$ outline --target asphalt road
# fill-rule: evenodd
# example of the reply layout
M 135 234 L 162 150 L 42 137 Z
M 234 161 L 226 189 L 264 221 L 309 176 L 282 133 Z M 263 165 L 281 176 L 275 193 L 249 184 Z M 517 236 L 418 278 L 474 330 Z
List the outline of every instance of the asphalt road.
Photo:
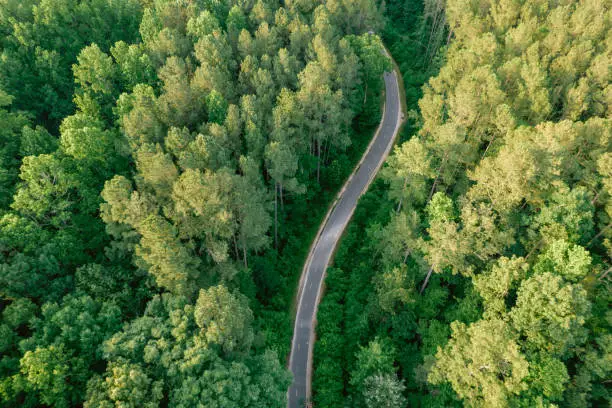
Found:
M 399 87 L 396 72 L 384 74 L 386 97 L 384 115 L 379 130 L 357 169 L 345 185 L 343 190 L 309 254 L 300 283 L 298 306 L 289 364 L 294 378 L 293 382 L 288 391 L 288 408 L 302 408 L 307 397 L 311 395 L 312 354 L 314 339 L 314 329 L 316 321 L 316 313 L 320 298 L 322 284 L 328 264 L 344 229 L 353 214 L 359 198 L 365 191 L 391 149 L 393 141 L 402 121 Z

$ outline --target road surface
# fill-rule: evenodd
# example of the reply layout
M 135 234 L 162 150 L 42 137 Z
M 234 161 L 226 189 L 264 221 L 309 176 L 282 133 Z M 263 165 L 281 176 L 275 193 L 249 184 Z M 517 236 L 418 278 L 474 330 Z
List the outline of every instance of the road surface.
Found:
M 293 382 L 288 391 L 288 408 L 303 408 L 305 400 L 311 396 L 312 353 L 314 340 L 314 329 L 316 321 L 316 313 L 320 298 L 323 279 L 329 262 L 342 233 L 353 213 L 360 197 L 365 191 L 388 154 L 403 119 L 401 108 L 399 86 L 396 71 L 384 74 L 386 100 L 382 121 L 376 134 L 361 161 L 341 191 L 331 212 L 327 217 L 316 239 L 316 243 L 311 249 L 302 274 L 298 295 L 298 305 L 289 364 L 294 377 Z

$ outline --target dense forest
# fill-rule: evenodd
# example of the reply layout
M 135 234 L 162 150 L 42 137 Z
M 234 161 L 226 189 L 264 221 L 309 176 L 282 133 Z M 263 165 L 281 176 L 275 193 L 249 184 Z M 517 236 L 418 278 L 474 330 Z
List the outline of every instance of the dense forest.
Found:
M 405 76 L 407 103 L 412 119 L 372 190 L 362 199 L 326 280 L 326 294 L 319 309 L 313 388 L 316 407 L 603 407 L 612 404 L 609 383 L 612 373 L 611 292 L 612 218 L 612 85 L 612 12 L 607 1 L 497 0 L 427 0 L 423 3 L 407 0 L 387 0 L 384 38 Z
M 284 407 L 291 376 L 285 367 L 291 332 L 291 303 L 304 256 L 324 210 L 368 143 L 379 119 L 383 72 L 389 65 L 377 33 L 384 21 L 375 1 L 332 0 L 0 0 L 0 350 L 0 407 Z
M 290 348 L 295 292 L 307 251 L 331 202 L 372 138 L 381 116 L 383 75 L 393 64 L 382 52 L 384 42 L 403 75 L 405 105 L 410 113 L 394 151 L 358 207 L 327 274 L 324 297 L 318 311 L 313 380 L 313 405 L 322 408 L 488 407 L 503 408 L 603 407 L 612 404 L 612 318 L 610 289 L 612 274 L 612 12 L 609 1 L 593 0 L 0 0 L 0 255 L 0 407 L 114 408 L 284 407 L 291 376 L 285 362 Z

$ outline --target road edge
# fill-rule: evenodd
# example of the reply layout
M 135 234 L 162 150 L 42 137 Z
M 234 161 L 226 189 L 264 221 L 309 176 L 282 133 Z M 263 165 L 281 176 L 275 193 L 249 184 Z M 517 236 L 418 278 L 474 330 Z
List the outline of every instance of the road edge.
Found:
M 381 119 L 375 133 L 359 161 L 337 194 L 334 200 L 330 205 L 326 214 L 309 249 L 308 255 L 302 269 L 295 298 L 298 300 L 293 322 L 293 331 L 290 351 L 294 349 L 296 328 L 301 302 L 302 294 L 306 283 L 307 273 L 312 261 L 313 251 L 320 239 L 323 230 L 328 220 L 343 194 L 362 164 L 380 134 L 386 109 L 386 95 L 381 114 Z M 403 78 L 396 63 L 388 49 L 383 45 L 383 50 L 385 54 L 391 61 L 393 69 L 391 73 L 396 77 L 397 90 L 400 100 L 400 107 L 393 136 L 371 175 L 366 185 L 359 195 L 359 199 L 365 194 L 387 158 L 396 141 L 407 115 L 405 103 L 402 99 L 403 93 Z M 307 369 L 306 398 L 310 399 L 312 392 L 313 353 L 315 338 L 316 318 L 327 272 L 325 270 L 316 299 L 314 309 L 315 315 L 309 337 L 309 347 Z M 343 233 L 350 221 L 357 206 L 351 210 L 347 223 L 343 226 Z M 291 351 L 287 367 L 291 368 L 293 355 Z M 326 270 L 333 258 L 333 253 L 326 263 Z M 289 389 L 287 395 L 289 401 Z

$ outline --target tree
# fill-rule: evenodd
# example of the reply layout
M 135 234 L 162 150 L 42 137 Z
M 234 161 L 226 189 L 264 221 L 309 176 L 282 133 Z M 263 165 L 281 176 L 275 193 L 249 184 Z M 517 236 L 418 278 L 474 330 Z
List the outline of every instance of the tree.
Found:
M 340 26 L 345 32 L 354 34 L 363 33 L 368 30 L 377 31 L 383 24 L 383 17 L 375 1 L 369 0 L 350 1 L 342 0 L 338 0 L 335 9 L 329 4 L 327 6 L 336 20 L 336 24 Z
M 383 175 L 389 182 L 391 186 L 391 196 L 398 202 L 397 209 L 397 213 L 401 210 L 404 200 L 411 206 L 419 204 L 424 202 L 426 198 L 423 194 L 426 181 L 434 176 L 431 162 L 431 158 L 424 145 L 418 138 L 413 138 L 395 148 L 393 153 L 388 162 L 389 166 L 383 170 Z
M 408 269 L 405 264 L 400 267 L 396 267 L 383 273 L 375 278 L 376 291 L 379 307 L 384 313 L 395 314 L 397 309 L 404 305 L 414 302 L 414 282 L 409 279 Z
M 301 126 L 304 132 L 310 136 L 310 150 L 317 156 L 317 183 L 320 179 L 320 170 L 323 159 L 323 153 L 331 147 L 341 150 L 345 149 L 350 142 L 346 134 L 344 118 L 348 116 L 344 114 L 341 104 L 342 96 L 341 92 L 333 92 L 329 85 L 329 78 L 319 63 L 311 61 L 298 76 L 299 82 L 299 89 L 295 96 L 300 111 Z
M 74 278 L 74 283 L 78 294 L 84 294 L 89 296 L 93 299 L 100 299 L 104 298 L 120 307 L 124 314 L 134 314 L 140 312 L 141 306 L 151 295 L 147 285 L 146 272 L 141 270 L 133 271 L 129 270 L 127 266 L 119 265 L 107 265 L 92 263 L 81 266 L 75 271 Z
M 508 297 L 511 291 L 516 290 L 521 281 L 526 278 L 529 266 L 522 257 L 513 256 L 512 258 L 502 257 L 494 264 L 492 265 L 490 270 L 474 276 L 473 283 L 475 288 L 484 301 L 485 311 L 485 317 L 504 316 L 507 312 Z
M 448 343 L 443 349 L 439 347 L 436 357 L 436 362 L 429 376 L 429 381 L 436 385 L 449 381 L 458 396 L 471 406 L 508 406 L 509 400 L 527 388 L 525 380 L 529 373 L 528 369 L 529 364 L 520 351 L 517 341 L 517 337 L 507 325 L 501 320 L 493 319 L 479 321 L 468 326 L 462 323 L 456 322 L 451 324 L 452 336 Z
M 406 406 L 406 400 L 403 394 L 405 387 L 401 381 L 395 376 L 390 374 L 385 375 L 374 375 L 365 379 L 363 392 L 366 406 L 369 408 L 402 408 Z
M 63 160 L 54 155 L 27 156 L 23 161 L 20 176 L 23 183 L 15 195 L 12 207 L 24 215 L 29 216 L 43 225 L 50 224 L 58 228 L 69 222 L 71 211 L 77 199 L 76 188 L 78 184 L 74 177 L 66 169 Z
M 170 155 L 164 152 L 159 145 L 154 146 L 150 145 L 143 145 L 136 153 L 136 163 L 139 173 L 142 178 L 145 185 L 153 189 L 159 199 L 168 200 L 172 192 L 173 184 L 177 180 L 179 173 Z
M 123 41 L 118 41 L 111 47 L 110 51 L 116 63 L 120 78 L 121 88 L 128 92 L 133 90 L 136 85 L 140 84 L 144 84 L 152 86 L 156 84 L 157 80 L 153 63 L 150 57 L 146 52 L 142 43 L 136 44 L 128 44 Z
M 361 347 L 356 356 L 357 362 L 355 370 L 351 374 L 350 384 L 359 389 L 363 389 L 366 380 L 374 375 L 395 375 L 395 369 L 392 365 L 396 354 L 393 346 L 383 339 L 375 339 L 368 344 L 367 347 Z
M 587 298 L 587 293 L 581 285 L 566 283 L 560 276 L 556 276 L 549 272 L 545 272 L 534 276 L 524 281 L 518 289 L 516 304 L 509 314 L 513 325 L 520 334 L 525 337 L 527 347 L 532 350 L 544 350 L 554 356 L 564 357 L 575 348 L 583 344 L 587 336 L 587 331 L 584 327 L 585 321 L 590 315 L 590 304 Z
M 543 397 L 551 401 L 559 401 L 563 400 L 563 394 L 565 386 L 569 379 L 569 376 L 565 364 L 560 360 L 545 354 L 540 354 L 532 361 L 530 361 L 530 375 L 528 380 L 530 383 L 530 392 L 531 396 L 525 399 L 534 403 Z
M 189 81 L 191 77 L 188 67 L 184 60 L 176 56 L 172 56 L 167 59 L 163 67 L 161 67 L 158 74 L 164 85 L 163 88 L 164 92 L 158 98 L 156 104 L 158 110 L 160 114 L 160 118 L 166 125 L 177 127 L 190 126 L 194 125 L 202 113 L 204 106 L 201 95 L 200 90 L 192 87 Z
M 391 61 L 381 50 L 385 48 L 379 36 L 368 33 L 364 33 L 359 36 L 349 36 L 348 41 L 351 47 L 359 58 L 361 75 L 364 87 L 363 91 L 363 108 L 367 114 L 375 116 L 379 109 L 375 99 L 376 92 L 381 89 L 384 82 L 383 77 L 383 72 L 392 70 Z
M 579 186 L 570 191 L 564 188 L 557 191 L 553 192 L 548 202 L 534 218 L 531 226 L 534 234 L 538 234 L 540 238 L 540 244 L 549 244 L 553 241 L 558 240 L 566 240 L 583 245 L 587 243 L 593 235 L 593 231 L 594 227 L 593 223 L 594 209 L 592 202 L 592 197 L 584 187 Z
M 149 85 L 139 84 L 134 87 L 132 93 L 123 93 L 117 102 L 117 112 L 119 116 L 119 122 L 133 150 L 137 150 L 139 146 L 145 143 L 152 143 L 161 142 L 165 134 L 165 128 L 158 116 L 156 105 L 158 101 L 153 88 Z
M 213 122 L 219 124 L 223 123 L 226 118 L 228 108 L 228 104 L 220 93 L 213 89 L 206 98 L 206 106 L 208 114 L 208 118 L 209 122 Z
M 432 271 L 440 272 L 449 266 L 453 273 L 460 273 L 469 276 L 472 272 L 473 266 L 466 262 L 466 258 L 471 252 L 466 242 L 462 238 L 459 228 L 459 224 L 455 221 L 456 217 L 452 200 L 442 193 L 435 193 L 426 209 L 429 216 L 429 228 L 427 229 L 430 239 L 422 244 L 425 254 L 425 258 L 430 265 L 430 269 L 421 290 L 421 293 L 426 286 L 430 275 Z
M 247 298 L 240 294 L 234 296 L 222 285 L 200 291 L 194 310 L 194 319 L 201 331 L 200 335 L 205 338 L 209 347 L 216 345 L 227 355 L 246 352 L 250 349 L 253 338 L 252 322 L 253 318 L 252 313 L 249 308 Z
M 181 233 L 189 237 L 199 237 L 205 240 L 206 250 L 215 263 L 227 261 L 228 251 L 228 240 L 233 236 L 235 223 L 233 221 L 234 215 L 231 210 L 229 201 L 232 187 L 231 176 L 225 171 L 220 171 L 216 173 L 209 171 L 204 172 L 188 169 L 178 179 L 173 188 L 173 200 L 175 204 L 176 220 L 181 229 Z
M 527 128 L 519 128 L 508 140 L 506 145 L 500 148 L 497 156 L 484 158 L 476 169 L 470 176 L 476 183 L 467 195 L 471 198 L 486 198 L 490 200 L 496 210 L 503 214 L 511 210 L 524 200 L 530 203 L 539 203 L 541 194 L 547 190 L 545 183 L 550 183 L 550 167 L 546 166 L 546 159 L 544 154 L 533 146 L 529 139 L 533 131 Z
M 137 38 L 141 14 L 141 3 L 134 0 L 125 0 L 117 3 L 106 0 L 89 0 L 82 2 L 74 0 L 52 0 L 43 2 L 27 2 L 22 4 L 21 12 L 13 14 L 11 22 L 5 27 L 7 36 L 2 46 L 4 57 L 0 65 L 2 88 L 16 97 L 17 109 L 32 112 L 38 123 L 49 124 L 51 129 L 57 129 L 60 120 L 72 112 L 73 108 L 72 99 L 74 84 L 71 69 L 81 51 L 89 44 L 96 44 L 102 52 L 107 52 L 111 45 L 117 41 L 122 40 L 131 42 Z
M 416 211 L 405 211 L 392 215 L 390 221 L 383 229 L 372 231 L 372 240 L 379 243 L 378 248 L 382 256 L 382 261 L 384 265 L 393 265 L 401 260 L 404 264 L 408 261 L 408 257 L 411 256 L 417 260 L 421 258 L 421 242 L 420 238 L 421 222 L 419 215 Z
M 201 65 L 195 70 L 192 82 L 192 86 L 197 92 L 206 93 L 211 92 L 213 89 L 222 94 L 227 100 L 232 101 L 234 97 L 234 91 L 232 73 L 235 69 L 236 63 L 233 58 L 232 53 L 232 48 L 228 42 L 227 35 L 218 32 L 214 32 L 199 39 L 195 46 L 195 56 Z
M 67 361 L 69 358 L 65 353 L 62 347 L 52 345 L 47 348 L 38 348 L 33 351 L 27 351 L 24 355 L 20 362 L 21 372 L 24 378 L 24 383 L 23 388 L 28 391 L 38 391 L 40 394 L 40 398 L 43 403 L 56 406 L 61 408 L 68 407 L 77 401 L 72 399 L 73 396 L 78 395 L 78 391 L 66 381 L 69 375 L 69 369 Z M 21 387 L 20 383 L 17 387 Z
M 178 231 L 171 223 L 159 216 L 152 214 L 145 218 L 139 226 L 138 230 L 142 237 L 136 249 L 136 255 L 143 259 L 145 268 L 155 277 L 157 284 L 173 293 L 192 296 L 199 286 L 202 276 L 200 259 L 194 255 L 190 247 L 182 243 L 178 236 Z
M 227 15 L 226 24 L 228 34 L 232 40 L 232 43 L 236 43 L 238 40 L 238 36 L 242 34 L 243 30 L 246 32 L 247 26 L 247 18 L 242 10 L 243 9 L 236 4 L 232 6 L 232 7 Z
M 88 385 L 88 400 L 84 406 L 157 406 L 161 400 L 166 399 L 170 405 L 185 408 L 204 402 L 216 406 L 260 407 L 265 406 L 280 407 L 286 405 L 286 390 L 289 384 L 289 375 L 281 366 L 276 355 L 271 352 L 249 354 L 249 346 L 253 337 L 251 326 L 252 315 L 243 296 L 233 296 L 224 286 L 215 286 L 201 292 L 195 305 L 188 302 L 186 298 L 169 294 L 157 295 L 148 304 L 144 315 L 133 320 L 106 342 L 104 352 L 109 364 L 103 377 L 94 377 Z M 225 347 L 236 352 L 230 357 L 221 353 Z
M 140 407 L 147 408 L 157 408 L 163 397 L 163 381 L 154 381 L 149 378 L 140 365 L 123 362 L 111 362 L 107 368 L 105 378 L 94 375 L 88 384 L 86 399 L 83 407 L 88 408 L 100 407 L 103 408 L 111 408 L 119 406 L 123 407 L 134 408 Z
M 575 282 L 582 280 L 591 271 L 591 258 L 588 252 L 583 247 L 560 240 L 553 242 L 539 258 L 534 266 L 534 271 L 540 274 L 548 272 L 562 276 L 566 281 Z
M 477 258 L 472 264 L 483 264 L 505 253 L 506 248 L 510 248 L 515 242 L 515 231 L 512 226 L 503 224 L 503 218 L 493 210 L 492 205 L 485 203 L 465 203 L 461 210 L 462 229 L 459 238 L 465 246 L 470 248 L 469 256 Z
M 236 233 L 234 240 L 234 246 L 242 248 L 242 256 L 245 268 L 248 267 L 247 256 L 247 251 L 258 251 L 266 248 L 269 243 L 269 238 L 266 234 L 270 227 L 271 223 L 271 218 L 268 212 L 268 195 L 255 163 L 252 159 L 242 156 L 240 162 L 244 176 L 234 176 L 232 197 L 233 209 L 238 225 L 235 229 Z
M 79 160 L 86 160 L 91 162 L 95 162 L 98 167 L 106 162 L 111 162 L 116 155 L 115 146 L 120 143 L 116 134 L 109 130 L 105 130 L 102 123 L 94 118 L 83 113 L 78 113 L 65 119 L 60 127 L 60 146 L 65 153 Z
M 60 303 L 46 303 L 42 308 L 42 316 L 32 320 L 33 336 L 23 341 L 20 346 L 25 352 L 20 362 L 21 377 L 17 383 L 22 383 L 25 390 L 39 393 L 43 403 L 60 407 L 68 407 L 81 402 L 90 373 L 101 361 L 100 347 L 103 341 L 118 329 L 121 323 L 119 309 L 112 303 L 98 303 L 88 296 L 75 297 L 68 295 Z
M 190 18 L 187 24 L 187 30 L 190 35 L 198 39 L 208 35 L 212 34 L 216 31 L 221 31 L 221 26 L 218 19 L 208 10 L 204 10 L 196 17 Z
M 29 122 L 27 118 L 22 114 L 10 112 L 10 107 L 13 102 L 14 98 L 10 96 L 0 89 L 0 120 L 3 124 L 0 134 L 0 142 L 2 146 L 0 149 L 0 208 L 7 206 L 10 202 L 10 198 L 14 192 L 14 186 L 18 173 L 19 162 L 18 156 L 27 156 L 30 152 L 29 146 L 35 144 L 33 134 L 27 126 Z M 47 147 L 51 148 L 55 146 L 43 143 L 43 149 Z M 22 132 L 21 141 L 19 135 L 20 131 Z M 48 153 L 41 150 L 40 153 Z M 34 146 L 30 150 L 35 150 Z
M 78 63 L 73 65 L 72 69 L 74 73 L 75 82 L 80 88 L 75 98 L 75 102 L 81 111 L 91 115 L 99 112 L 106 120 L 110 121 L 112 117 L 111 108 L 115 101 L 118 95 L 118 75 L 117 68 L 114 64 L 112 57 L 103 52 L 95 43 L 82 49 L 77 58 Z M 91 102 L 95 106 L 89 106 Z
M 266 156 L 267 166 L 271 176 L 275 182 L 274 201 L 274 205 L 275 247 L 278 247 L 278 208 L 279 194 L 282 206 L 283 194 L 284 190 L 300 193 L 304 191 L 304 186 L 300 185 L 295 177 L 297 170 L 297 159 L 295 153 L 287 146 L 278 142 L 273 142 L 267 146 L 265 156 Z
M 29 156 L 36 156 L 42 154 L 50 154 L 57 150 L 58 144 L 58 140 L 49 133 L 44 127 L 36 126 L 34 129 L 28 126 L 24 126 L 22 130 L 20 144 L 19 153 L 22 157 Z

